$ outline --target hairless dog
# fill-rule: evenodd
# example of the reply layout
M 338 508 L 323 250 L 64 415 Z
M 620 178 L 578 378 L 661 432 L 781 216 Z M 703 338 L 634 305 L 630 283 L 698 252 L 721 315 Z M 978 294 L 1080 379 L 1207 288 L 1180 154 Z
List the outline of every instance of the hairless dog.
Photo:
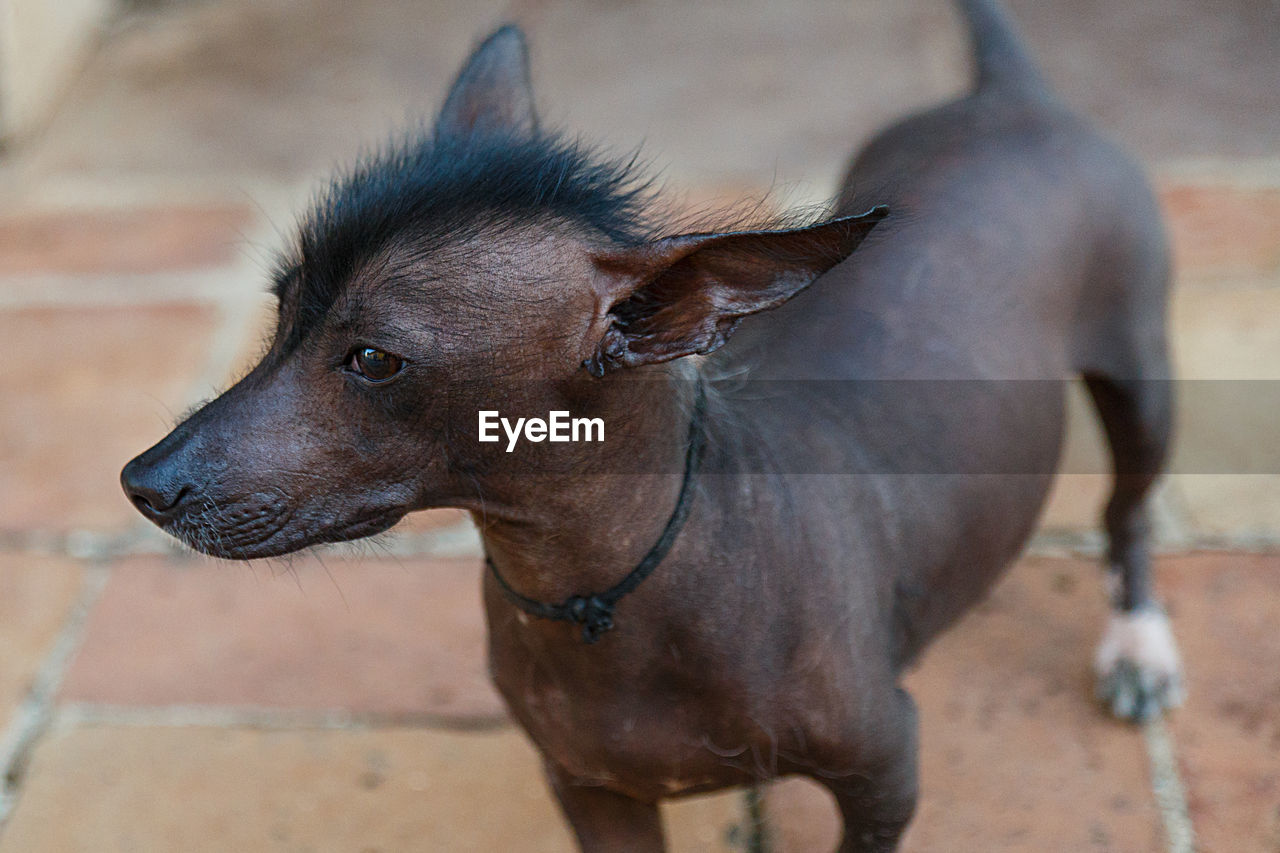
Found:
M 1168 256 L 1158 209 L 1139 167 L 1056 99 L 994 2 L 962 0 L 977 60 L 973 92 L 885 129 L 853 160 L 832 213 L 819 221 L 760 224 L 682 234 L 662 215 L 638 170 L 539 127 L 521 33 L 511 26 L 493 33 L 464 65 L 431 131 L 406 139 L 336 179 L 311 212 L 275 273 L 279 321 L 269 351 L 249 374 L 124 468 L 123 487 L 143 514 L 199 551 L 235 559 L 262 558 L 384 531 L 410 511 L 452 505 L 472 512 L 487 552 L 484 588 L 492 676 L 507 705 L 541 752 L 551 785 L 584 851 L 661 851 L 661 799 L 800 773 L 829 788 L 844 819 L 843 851 L 894 850 L 917 801 L 917 713 L 898 679 L 927 643 L 986 593 L 1030 536 L 1053 475 L 1064 431 L 1064 383 L 1083 375 L 1111 444 L 1116 484 L 1104 516 L 1116 601 L 1096 661 L 1101 696 L 1119 716 L 1142 720 L 1179 700 L 1179 662 L 1166 617 L 1152 599 L 1144 502 L 1167 454 L 1172 400 L 1164 331 Z M 561 440 L 549 434 L 567 413 L 599 426 L 599 440 Z M 499 414 L 523 417 L 524 441 L 480 439 Z

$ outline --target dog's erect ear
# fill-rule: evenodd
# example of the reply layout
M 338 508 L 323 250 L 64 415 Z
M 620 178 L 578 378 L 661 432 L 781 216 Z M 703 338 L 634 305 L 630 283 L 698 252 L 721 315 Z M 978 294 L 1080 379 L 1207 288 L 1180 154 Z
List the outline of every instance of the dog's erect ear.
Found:
M 688 355 L 710 353 L 725 343 L 743 317 L 781 305 L 851 253 L 889 212 L 883 205 L 864 214 L 797 229 L 686 235 L 666 238 L 632 249 L 605 252 L 593 258 L 599 274 L 598 293 L 608 326 L 593 354 L 582 363 L 593 375 L 601 376 L 607 368 L 659 363 Z
M 437 118 L 436 131 L 439 136 L 464 137 L 477 132 L 491 131 L 532 133 L 538 127 L 530 78 L 527 48 L 524 36 L 516 25 L 506 25 L 495 31 L 476 48 L 459 73 Z

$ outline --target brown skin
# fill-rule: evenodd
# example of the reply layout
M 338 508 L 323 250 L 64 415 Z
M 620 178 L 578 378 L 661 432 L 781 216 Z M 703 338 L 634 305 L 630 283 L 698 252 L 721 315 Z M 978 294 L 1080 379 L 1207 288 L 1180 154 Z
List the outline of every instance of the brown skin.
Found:
M 1081 371 L 1090 375 L 1123 473 L 1107 521 L 1127 590 L 1145 603 L 1146 559 L 1139 504 L 1163 455 L 1164 407 L 1130 380 L 1163 376 L 1164 249 L 1157 215 L 1140 172 L 1044 93 L 993 80 L 967 98 L 895 126 L 870 144 L 851 169 L 838 209 L 848 215 L 885 202 L 894 211 L 854 253 L 878 216 L 789 232 L 673 238 L 626 251 L 552 217 L 470 239 L 424 263 L 395 245 L 362 269 L 299 349 L 284 346 L 297 313 L 286 291 L 276 345 L 252 373 L 125 469 L 125 487 L 145 514 L 202 551 L 230 557 L 266 556 L 382 530 L 410 510 L 451 505 L 471 510 L 500 572 L 522 594 L 548 603 L 610 587 L 638 562 L 660 534 L 679 493 L 693 382 L 709 382 L 708 453 L 687 524 L 660 569 L 617 606 L 617 629 L 587 646 L 574 625 L 533 619 L 510 604 L 489 574 L 484 587 L 493 681 L 545 758 L 550 782 L 585 851 L 662 851 L 661 798 L 805 773 L 831 789 L 846 821 L 842 851 L 894 850 L 916 802 L 916 712 L 898 677 L 931 639 L 986 593 L 1029 536 L 1050 482 L 1063 431 L 1062 380 Z M 519 127 L 535 124 L 520 45 L 491 38 L 461 73 L 441 122 Z M 604 444 L 481 445 L 474 440 L 479 408 L 520 416 L 560 409 L 606 420 Z M 408 366 L 386 384 L 370 384 L 342 364 L 357 343 L 401 355 Z M 977 395 L 901 394 L 911 383 L 866 380 L 1036 379 L 1042 382 L 989 382 Z M 746 370 L 770 390 L 764 398 L 713 380 Z M 740 318 L 771 309 L 721 348 Z M 937 472 L 935 460 L 967 460 L 963 472 Z M 620 332 L 616 317 L 640 317 Z

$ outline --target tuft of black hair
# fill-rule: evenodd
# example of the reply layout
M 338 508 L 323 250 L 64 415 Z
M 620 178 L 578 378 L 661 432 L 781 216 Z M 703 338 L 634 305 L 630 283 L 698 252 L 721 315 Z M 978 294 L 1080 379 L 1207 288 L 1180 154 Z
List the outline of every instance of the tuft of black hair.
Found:
M 482 134 L 456 138 L 421 132 L 360 160 L 353 169 L 339 174 L 319 196 L 300 227 L 296 245 L 277 265 L 274 289 L 280 299 L 295 284 L 301 289 L 299 305 L 305 316 L 325 312 L 362 264 L 396 242 L 411 243 L 416 252 L 429 251 L 434 246 L 526 222 L 556 220 L 579 226 L 619 245 L 637 245 L 656 236 L 651 211 L 655 195 L 652 180 L 646 177 L 637 158 L 610 158 L 580 143 L 552 133 Z

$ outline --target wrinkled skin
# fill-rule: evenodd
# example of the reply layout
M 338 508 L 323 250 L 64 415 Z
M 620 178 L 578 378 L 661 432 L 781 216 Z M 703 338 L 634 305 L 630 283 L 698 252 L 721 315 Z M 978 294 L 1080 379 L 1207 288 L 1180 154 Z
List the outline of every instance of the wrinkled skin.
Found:
M 832 791 L 846 823 L 842 851 L 893 850 L 916 805 L 916 711 L 897 679 L 930 640 L 986 592 L 1028 538 L 1052 476 L 1063 432 L 1062 381 L 1078 372 L 1089 376 L 1122 471 L 1107 519 L 1126 609 L 1148 605 L 1142 500 L 1164 455 L 1168 400 L 1150 399 L 1134 380 L 1164 377 L 1163 298 L 1167 268 L 1159 219 L 1140 171 L 1031 81 L 1020 53 L 984 59 L 983 40 L 1007 37 L 976 9 L 981 86 L 974 95 L 898 124 L 873 141 L 853 165 L 836 212 L 847 216 L 886 203 L 892 212 L 771 234 L 692 235 L 625 248 L 554 216 L 472 233 L 425 256 L 395 242 L 354 272 L 322 317 L 304 320 L 296 284 L 283 286 L 279 329 L 270 352 L 247 377 L 125 468 L 124 487 L 146 516 L 198 549 L 224 557 L 255 558 L 382 531 L 411 510 L 452 505 L 471 510 L 501 574 L 524 595 L 550 602 L 610 587 L 638 562 L 659 535 L 677 499 L 694 382 L 708 386 L 707 456 L 687 525 L 658 571 L 618 606 L 616 630 L 585 646 L 575 625 L 530 619 L 484 579 L 492 675 L 508 706 L 543 754 L 551 784 L 585 851 L 661 851 L 660 799 L 796 773 L 813 777 Z M 439 119 L 446 132 L 535 127 L 520 36 L 508 28 L 491 37 L 465 66 Z M 604 444 L 477 444 L 475 412 L 483 407 L 519 417 L 561 409 L 606 421 Z M 380 385 L 353 373 L 350 356 L 362 346 L 397 354 L 406 366 Z M 916 380 L 981 380 L 975 393 L 908 393 Z

